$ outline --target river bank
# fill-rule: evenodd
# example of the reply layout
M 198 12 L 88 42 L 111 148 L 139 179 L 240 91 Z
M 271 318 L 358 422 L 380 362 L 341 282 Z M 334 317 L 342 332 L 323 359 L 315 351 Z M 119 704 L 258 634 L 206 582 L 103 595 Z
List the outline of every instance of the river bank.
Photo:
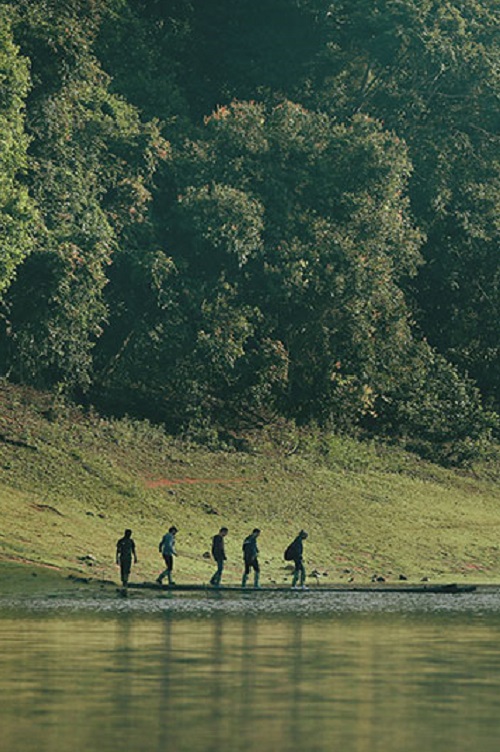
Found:
M 447 469 L 420 459 L 401 448 L 340 437 L 301 433 L 284 423 L 245 437 L 240 450 L 228 445 L 209 448 L 174 439 L 149 423 L 106 419 L 33 392 L 21 391 L 3 383 L 0 387 L 0 569 L 11 573 L 0 578 L 2 588 L 22 570 L 22 587 L 36 589 L 46 577 L 64 580 L 69 576 L 119 582 L 114 549 L 126 526 L 132 528 L 139 560 L 132 570 L 131 582 L 153 582 L 163 567 L 157 544 L 171 523 L 179 528 L 174 577 L 179 584 L 205 584 L 214 570 L 209 554 L 211 538 L 223 524 L 228 526 L 226 584 L 236 585 L 242 580 L 241 542 L 255 526 L 263 530 L 259 542 L 263 585 L 284 586 L 290 579 L 289 564 L 282 559 L 285 547 L 302 527 L 309 532 L 305 554 L 308 576 L 314 584 L 368 584 L 381 578 L 387 583 L 488 583 L 500 582 L 500 470 L 496 459 L 468 469 Z

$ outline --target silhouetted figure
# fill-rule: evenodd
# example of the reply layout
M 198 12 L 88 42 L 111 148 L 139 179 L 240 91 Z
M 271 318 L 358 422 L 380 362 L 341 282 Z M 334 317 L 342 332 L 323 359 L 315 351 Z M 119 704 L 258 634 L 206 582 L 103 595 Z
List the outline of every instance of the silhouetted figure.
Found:
M 176 547 L 176 537 L 177 529 L 175 526 L 171 526 L 168 531 L 163 537 L 159 544 L 159 550 L 163 557 L 166 569 L 158 576 L 157 580 L 158 584 L 162 585 L 164 577 L 167 576 L 169 586 L 174 585 L 172 577 L 173 565 L 173 557 L 177 555 L 175 545 Z
M 219 587 L 226 559 L 224 543 L 224 539 L 228 532 L 228 527 L 221 527 L 218 534 L 215 535 L 212 540 L 212 555 L 217 564 L 217 569 L 210 581 L 211 586 Z
M 131 536 L 133 532 L 129 529 L 124 530 L 124 537 L 118 540 L 116 548 L 116 562 L 120 567 L 121 579 L 123 587 L 127 587 L 132 564 L 132 558 L 136 564 L 137 562 L 137 558 L 136 554 L 135 543 Z
M 309 535 L 302 529 L 297 536 L 287 548 L 285 552 L 284 558 L 289 561 L 293 561 L 295 566 L 292 582 L 292 588 L 296 588 L 300 577 L 300 586 L 305 588 L 305 570 L 303 560 L 303 542 Z
M 260 529 L 255 528 L 250 535 L 245 538 L 242 548 L 245 568 L 242 580 L 242 587 L 246 587 L 247 582 L 250 571 L 253 567 L 254 573 L 254 587 L 259 587 L 259 583 L 260 569 L 258 559 L 259 550 L 257 544 L 257 539 L 260 534 Z

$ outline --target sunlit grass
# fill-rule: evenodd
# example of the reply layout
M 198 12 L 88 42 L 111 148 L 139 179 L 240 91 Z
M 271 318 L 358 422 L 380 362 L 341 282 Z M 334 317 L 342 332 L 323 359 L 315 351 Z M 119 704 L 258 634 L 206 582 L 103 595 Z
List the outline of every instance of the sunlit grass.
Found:
M 55 566 L 72 573 L 106 579 L 118 577 L 114 560 L 115 543 L 126 527 L 132 527 L 140 561 L 133 571 L 133 580 L 154 580 L 161 568 L 157 542 L 173 522 L 179 528 L 176 582 L 207 582 L 214 566 L 206 557 L 212 536 L 222 524 L 228 525 L 226 582 L 238 583 L 241 576 L 241 541 L 255 525 L 262 529 L 260 544 L 263 583 L 290 581 L 282 550 L 301 527 L 309 530 L 306 555 L 308 573 L 317 570 L 319 583 L 368 582 L 374 574 L 393 582 L 403 575 L 413 582 L 426 577 L 432 582 L 453 581 L 487 582 L 500 579 L 500 490 L 497 483 L 498 467 L 495 461 L 469 472 L 448 470 L 423 461 L 403 450 L 344 438 L 294 434 L 289 429 L 246 437 L 247 451 L 208 450 L 167 437 L 155 426 L 130 420 L 106 421 L 95 415 L 87 415 L 52 398 L 0 384 L 0 515 L 0 559 Z

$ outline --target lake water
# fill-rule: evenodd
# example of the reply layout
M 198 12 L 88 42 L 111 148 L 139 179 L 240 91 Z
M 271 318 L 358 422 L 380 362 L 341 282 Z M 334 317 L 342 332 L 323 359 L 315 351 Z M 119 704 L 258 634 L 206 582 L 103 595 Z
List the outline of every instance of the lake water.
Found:
M 44 598 L 25 600 L 0 599 L 0 752 L 269 752 L 497 752 L 500 747 L 500 592 L 455 595 L 353 593 L 175 594 L 147 597 L 136 594 L 129 598 Z

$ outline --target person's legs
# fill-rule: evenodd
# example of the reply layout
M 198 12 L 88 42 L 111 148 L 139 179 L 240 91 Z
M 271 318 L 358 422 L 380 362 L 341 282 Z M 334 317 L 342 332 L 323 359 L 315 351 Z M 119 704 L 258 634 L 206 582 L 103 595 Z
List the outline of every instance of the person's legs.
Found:
M 224 561 L 222 560 L 217 562 L 217 569 L 210 581 L 211 585 L 218 586 L 220 583 L 224 566 Z
M 305 572 L 305 568 L 303 563 L 301 560 L 300 565 L 300 584 L 303 588 L 304 587 L 306 574 Z
M 247 583 L 248 576 L 250 572 L 250 569 L 252 565 L 249 561 L 245 560 L 244 565 L 245 563 L 245 568 L 244 573 L 242 579 L 242 587 L 245 587 Z
M 171 573 L 173 568 L 173 557 L 168 555 L 164 555 L 164 560 L 166 567 L 164 571 L 158 576 L 157 581 L 160 585 L 166 575 L 168 578 L 169 584 L 172 584 L 172 577 Z
M 301 572 L 301 568 L 303 568 L 302 560 L 301 559 L 297 559 L 295 560 L 294 561 L 295 567 L 293 575 L 292 584 L 292 588 L 296 587 L 299 576 Z
M 127 586 L 130 573 L 131 569 L 131 559 L 120 557 L 120 562 L 121 578 L 122 584 L 125 588 Z
M 168 558 L 167 567 L 167 576 L 169 585 L 171 585 L 175 584 L 173 581 L 172 575 L 173 569 L 173 560 L 174 562 L 173 556 L 169 556 Z
M 217 581 L 217 585 L 220 585 L 221 580 L 223 572 L 224 566 L 224 560 L 221 560 L 218 565 Z
M 257 559 L 254 559 L 253 563 L 254 575 L 254 587 L 258 588 L 259 586 L 260 570 L 259 563 Z

